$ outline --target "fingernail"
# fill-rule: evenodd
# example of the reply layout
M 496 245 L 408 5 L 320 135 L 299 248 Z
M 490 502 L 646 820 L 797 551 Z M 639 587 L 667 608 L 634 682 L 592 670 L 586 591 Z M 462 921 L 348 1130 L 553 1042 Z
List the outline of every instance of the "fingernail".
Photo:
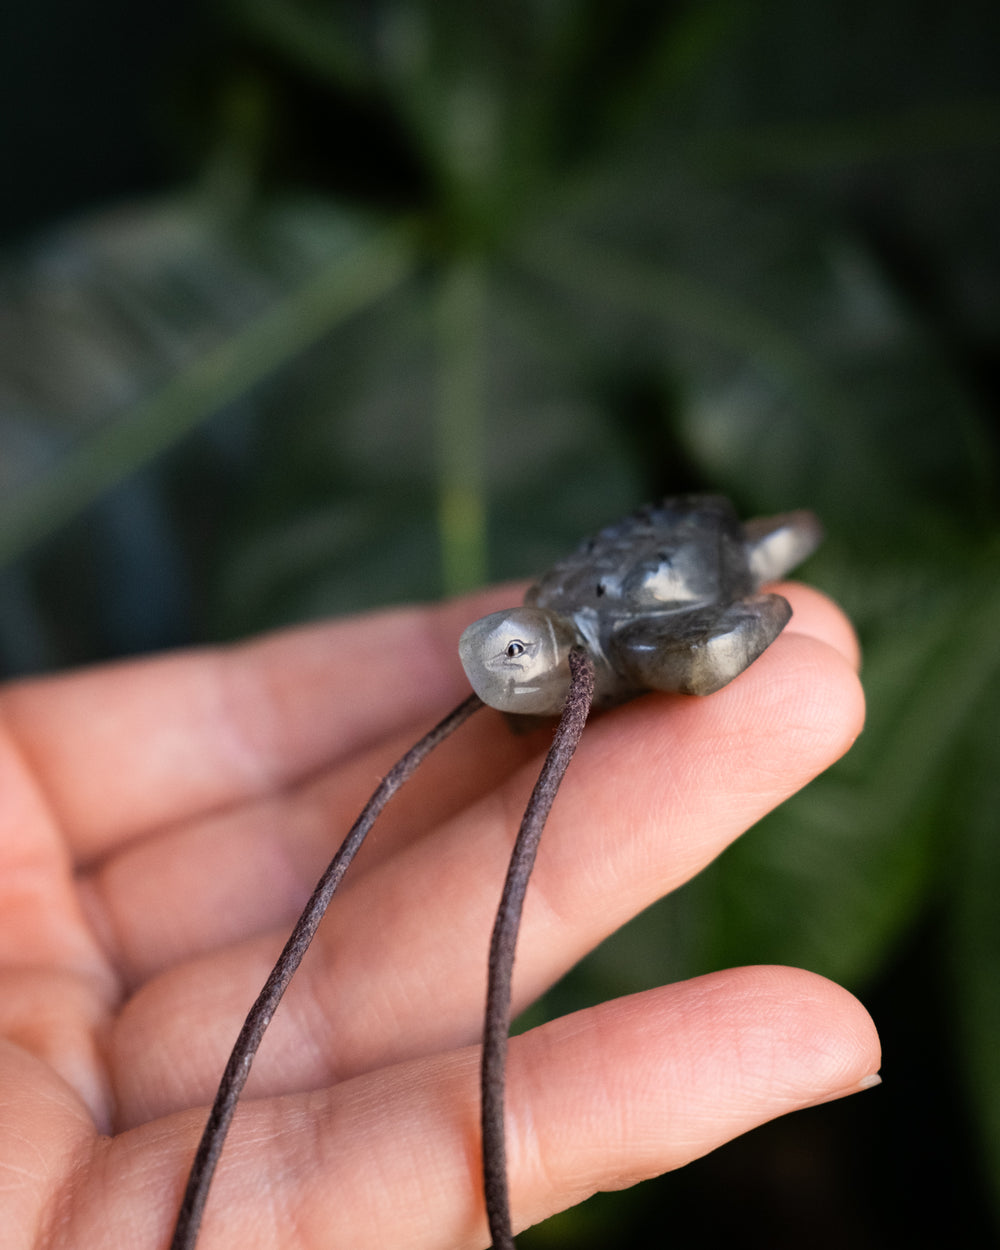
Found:
M 853 1085 L 839 1089 L 813 1101 L 802 1105 L 802 1109 L 822 1105 L 829 1102 L 838 1100 L 880 1085 L 883 1080 L 878 1072 L 867 1075 L 860 1081 Z

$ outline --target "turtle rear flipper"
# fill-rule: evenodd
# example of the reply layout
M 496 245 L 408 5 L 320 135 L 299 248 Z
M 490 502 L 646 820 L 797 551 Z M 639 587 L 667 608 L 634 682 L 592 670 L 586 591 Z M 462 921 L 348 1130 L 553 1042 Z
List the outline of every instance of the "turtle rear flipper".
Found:
M 716 605 L 687 613 L 650 616 L 621 625 L 613 636 L 609 650 L 613 666 L 639 688 L 698 695 L 712 694 L 738 676 L 773 642 L 792 615 L 789 603 L 777 594 L 753 595 L 725 605 Z
M 815 551 L 823 539 L 823 529 L 817 517 L 811 511 L 799 510 L 770 517 L 753 519 L 743 525 L 744 540 L 751 572 L 757 586 L 781 578 Z

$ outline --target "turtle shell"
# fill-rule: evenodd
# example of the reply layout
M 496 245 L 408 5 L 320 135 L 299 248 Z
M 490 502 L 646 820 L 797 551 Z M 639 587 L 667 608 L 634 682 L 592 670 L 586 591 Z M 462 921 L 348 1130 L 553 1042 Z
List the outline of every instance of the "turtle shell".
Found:
M 548 609 L 575 620 L 581 613 L 610 627 L 625 618 L 684 611 L 738 599 L 756 589 L 744 530 L 731 503 L 724 496 L 678 496 L 644 508 L 602 529 L 549 569 L 529 591 L 524 603 Z

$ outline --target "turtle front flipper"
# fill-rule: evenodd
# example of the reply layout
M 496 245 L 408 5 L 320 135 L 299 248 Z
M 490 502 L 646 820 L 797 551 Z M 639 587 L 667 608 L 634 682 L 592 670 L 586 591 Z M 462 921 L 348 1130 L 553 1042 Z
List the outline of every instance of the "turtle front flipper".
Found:
M 689 612 L 646 617 L 623 624 L 614 632 L 609 647 L 609 658 L 617 671 L 641 689 L 702 695 L 712 694 L 738 676 L 773 642 L 792 615 L 789 603 L 778 594 L 752 595 L 725 605 L 714 605 Z

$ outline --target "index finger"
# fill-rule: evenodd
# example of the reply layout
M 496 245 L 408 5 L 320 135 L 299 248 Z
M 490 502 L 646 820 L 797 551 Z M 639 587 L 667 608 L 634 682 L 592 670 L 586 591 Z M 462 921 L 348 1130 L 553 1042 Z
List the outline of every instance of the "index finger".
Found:
M 385 610 L 364 616 L 284 631 L 232 646 L 176 653 L 15 683 L 0 692 L 0 713 L 37 779 L 78 863 L 91 861 L 135 837 L 270 793 L 410 726 L 429 727 L 441 712 L 469 691 L 457 657 L 457 638 L 468 621 L 521 599 L 524 586 L 509 584 L 437 606 Z M 792 582 L 777 587 L 793 603 L 792 629 L 817 635 L 856 662 L 856 644 L 847 618 L 819 591 Z
M 769 588 L 784 596 L 792 606 L 793 614 L 786 628 L 791 632 L 807 634 L 824 642 L 840 653 L 856 671 L 860 668 L 861 658 L 858 640 L 850 621 L 829 597 L 815 587 L 799 582 L 780 583 Z

